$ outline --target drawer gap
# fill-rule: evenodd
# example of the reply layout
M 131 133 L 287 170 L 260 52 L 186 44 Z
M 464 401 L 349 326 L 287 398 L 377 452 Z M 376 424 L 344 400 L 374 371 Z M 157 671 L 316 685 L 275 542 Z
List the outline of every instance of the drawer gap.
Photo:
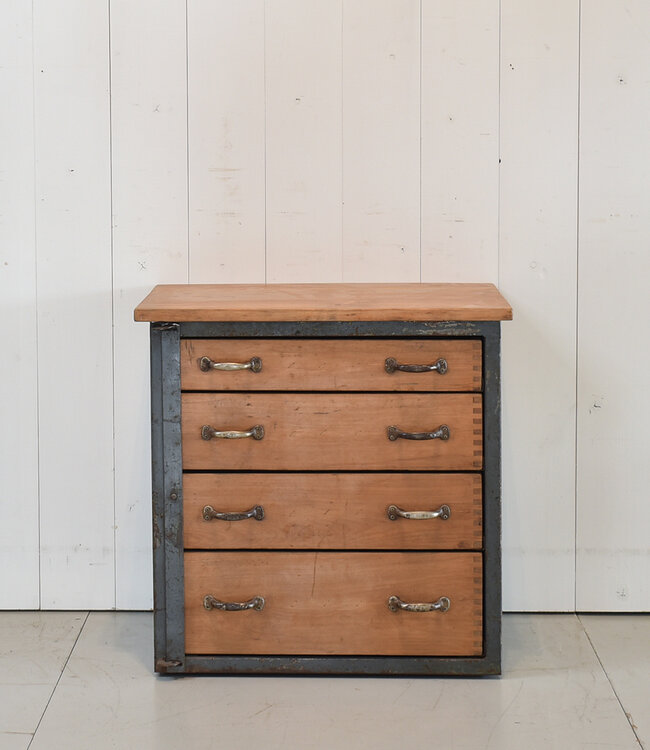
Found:
M 306 390 L 283 390 L 271 388 L 250 390 L 251 389 L 221 389 L 217 388 L 207 389 L 202 389 L 182 388 L 182 393 L 205 394 L 220 394 L 224 393 L 233 394 L 258 394 L 269 393 L 283 395 L 331 394 L 344 395 L 364 395 L 368 394 L 387 395 L 393 395 L 397 393 L 425 393 L 438 394 L 469 395 L 478 395 L 482 393 L 482 389 L 456 391 L 452 390 L 430 389 L 422 389 L 410 391 L 399 391 L 394 389 L 376 390 L 331 390 L 333 389 L 321 390 L 314 389 Z
M 485 550 L 481 547 L 460 549 L 456 548 L 435 547 L 414 549 L 402 548 L 302 548 L 253 548 L 249 547 L 233 548 L 219 548 L 185 547 L 184 551 L 188 553 L 208 553 L 217 552 L 221 554 L 246 552 L 259 553 L 274 553 L 278 552 L 296 554 L 310 553 L 327 554 L 349 553 L 362 555 L 369 553 L 394 554 L 407 554 L 412 555 L 416 554 L 444 552 L 446 554 L 467 554 L 480 553 Z
M 305 469 L 296 470 L 286 469 L 259 469 L 184 469 L 183 474 L 246 474 L 253 473 L 276 474 L 357 474 L 467 474 L 481 475 L 483 471 L 479 469 L 368 469 L 317 469 L 313 470 Z

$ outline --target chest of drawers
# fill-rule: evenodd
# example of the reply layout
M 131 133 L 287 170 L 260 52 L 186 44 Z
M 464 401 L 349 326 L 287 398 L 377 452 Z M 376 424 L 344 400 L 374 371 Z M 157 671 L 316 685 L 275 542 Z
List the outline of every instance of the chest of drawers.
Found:
M 492 284 L 307 284 L 303 285 L 159 285 L 136 309 L 136 320 L 150 322 L 151 350 L 155 669 L 162 673 L 496 674 L 500 672 L 501 577 L 500 572 L 500 321 L 512 318 L 510 308 Z

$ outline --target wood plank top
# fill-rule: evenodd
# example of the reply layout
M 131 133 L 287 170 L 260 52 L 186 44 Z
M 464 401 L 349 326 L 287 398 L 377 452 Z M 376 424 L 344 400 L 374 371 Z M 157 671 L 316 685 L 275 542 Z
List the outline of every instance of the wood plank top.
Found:
M 511 307 L 493 284 L 435 283 L 347 283 L 311 284 L 195 284 L 159 285 L 135 308 L 135 321 L 187 322 L 192 321 L 494 321 L 512 319 Z

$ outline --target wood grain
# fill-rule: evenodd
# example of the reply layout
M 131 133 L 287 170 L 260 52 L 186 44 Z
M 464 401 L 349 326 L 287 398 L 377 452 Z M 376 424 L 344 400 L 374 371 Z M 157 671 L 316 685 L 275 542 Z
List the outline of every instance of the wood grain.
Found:
M 230 552 L 186 552 L 185 557 L 185 613 L 187 653 L 292 654 L 479 655 L 482 650 L 482 562 L 480 553 L 438 553 Z M 392 594 L 410 602 L 433 602 L 443 595 L 451 599 L 451 608 L 446 612 L 414 613 L 388 610 L 387 601 Z M 232 612 L 204 609 L 202 600 L 207 593 L 223 601 L 245 601 L 257 595 L 265 598 L 265 609 Z
M 405 284 L 294 284 L 158 285 L 135 309 L 135 321 L 244 321 L 377 320 L 470 321 L 511 320 L 512 309 L 493 284 Z
M 183 481 L 184 547 L 200 549 L 263 548 L 376 549 L 479 549 L 482 544 L 482 482 L 480 474 L 333 474 L 185 473 Z M 436 510 L 444 503 L 450 507 L 451 515 L 448 520 L 388 520 L 387 507 L 393 503 L 405 510 Z M 262 521 L 250 519 L 239 521 L 203 520 L 203 509 L 207 504 L 219 511 L 235 512 L 247 510 L 258 504 L 263 507 L 265 515 Z
M 243 393 L 229 394 L 183 393 L 182 400 L 183 465 L 185 469 L 312 470 L 477 470 L 482 467 L 482 397 L 469 394 L 385 394 Z M 446 442 L 439 439 L 419 441 L 400 439 L 391 442 L 387 437 L 387 427 L 392 425 L 409 432 L 433 431 L 443 424 L 449 425 L 451 436 Z M 264 439 L 201 439 L 201 427 L 208 424 L 215 430 L 248 430 L 259 423 L 265 427 Z
M 183 390 L 323 390 L 344 391 L 353 390 L 376 391 L 477 391 L 481 389 L 482 366 L 482 343 L 475 340 L 424 339 L 418 340 L 387 340 L 213 339 L 186 339 L 181 341 L 181 382 Z M 199 358 L 206 356 L 215 362 L 248 362 L 254 355 L 262 360 L 261 372 L 212 370 L 205 372 L 199 368 Z M 392 357 L 402 364 L 434 364 L 440 357 L 446 360 L 449 370 L 443 375 L 435 371 L 420 373 L 396 371 L 390 374 L 385 371 L 386 357 Z

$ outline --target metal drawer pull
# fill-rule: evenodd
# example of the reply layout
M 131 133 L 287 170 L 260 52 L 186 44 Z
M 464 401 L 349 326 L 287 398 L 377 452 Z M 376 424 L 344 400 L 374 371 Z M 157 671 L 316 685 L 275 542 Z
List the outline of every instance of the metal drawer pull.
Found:
M 258 505 L 245 512 L 216 512 L 212 506 L 206 505 L 203 509 L 202 515 L 205 521 L 215 520 L 232 521 L 237 521 L 251 518 L 260 521 L 264 519 L 264 510 L 262 506 Z
M 389 440 L 394 441 L 399 438 L 413 440 L 426 440 L 439 439 L 445 441 L 449 439 L 450 435 L 450 428 L 446 425 L 441 425 L 438 429 L 430 432 L 416 433 L 411 433 L 405 432 L 394 426 L 389 426 L 387 430 L 388 438 Z
M 451 603 L 449 598 L 442 596 L 436 602 L 428 603 L 409 603 L 402 601 L 398 596 L 390 596 L 388 600 L 388 606 L 391 611 L 395 612 L 399 610 L 410 612 L 431 612 L 435 611 L 446 612 L 449 610 Z
M 262 368 L 262 360 L 258 357 L 252 357 L 247 363 L 219 362 L 215 362 L 205 355 L 198 360 L 200 369 L 205 372 L 213 370 L 231 371 L 246 370 L 256 373 L 260 372 Z
M 201 437 L 205 440 L 210 440 L 213 438 L 234 439 L 247 438 L 252 438 L 256 440 L 260 440 L 263 439 L 265 433 L 263 425 L 256 425 L 247 431 L 237 431 L 233 430 L 219 431 L 208 425 L 203 425 L 201 431 Z
M 240 611 L 253 609 L 259 611 L 263 609 L 265 605 L 265 599 L 260 596 L 256 596 L 249 600 L 243 603 L 231 602 L 224 602 L 210 595 L 205 595 L 203 602 L 204 608 L 207 610 L 217 609 L 227 611 Z
M 388 518 L 392 521 L 402 518 L 413 520 L 426 520 L 439 518 L 444 521 L 450 519 L 451 511 L 448 505 L 442 505 L 438 510 L 432 511 L 405 511 L 395 505 L 390 505 L 387 509 Z
M 448 362 L 443 358 L 439 358 L 433 365 L 411 365 L 398 363 L 395 358 L 390 357 L 385 360 L 385 369 L 387 373 L 392 374 L 397 370 L 405 372 L 417 373 L 435 371 L 442 375 L 446 374 L 448 369 Z

